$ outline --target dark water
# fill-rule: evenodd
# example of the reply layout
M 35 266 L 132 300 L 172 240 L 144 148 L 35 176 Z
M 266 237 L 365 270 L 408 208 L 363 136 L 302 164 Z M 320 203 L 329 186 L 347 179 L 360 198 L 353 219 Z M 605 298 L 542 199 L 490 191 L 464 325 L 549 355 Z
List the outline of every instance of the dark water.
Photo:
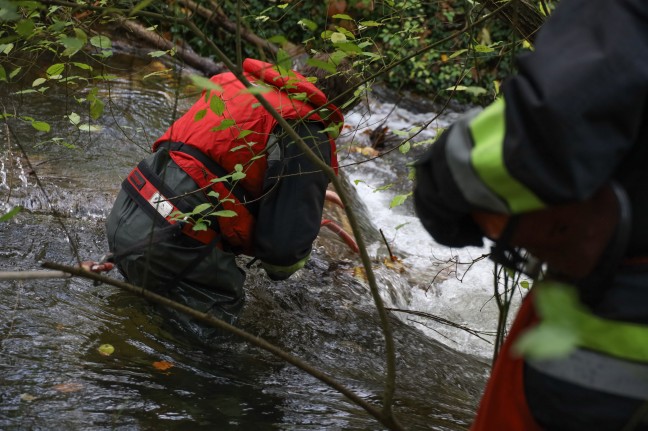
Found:
M 375 419 L 315 378 L 254 347 L 233 338 L 209 345 L 187 338 L 152 305 L 129 292 L 79 279 L 0 281 L 0 430 L 383 430 Z M 50 134 L 36 132 L 27 122 L 11 117 L 1 130 L 0 214 L 17 204 L 26 209 L 9 222 L 0 223 L 0 271 L 39 270 L 42 260 L 73 264 L 77 259 L 98 259 L 107 251 L 103 223 L 122 179 L 172 119 L 175 112 L 191 104 L 190 90 L 176 91 L 172 74 L 145 80 L 141 79 L 156 66 L 127 59 L 117 81 L 101 88 L 100 95 L 108 101 L 104 115 L 97 123 L 101 132 L 79 132 L 63 115 L 81 111 L 70 98 L 83 93 L 84 89 L 55 88 L 45 97 L 18 97 L 8 88 L 0 89 L 4 109 L 47 121 L 53 126 Z M 248 273 L 247 302 L 238 326 L 273 343 L 325 371 L 372 403 L 381 404 L 385 364 L 383 339 L 367 285 L 353 274 L 360 262 L 333 235 L 322 232 L 308 266 L 286 282 L 271 282 L 253 267 Z M 397 350 L 398 384 L 395 413 L 408 430 L 465 430 L 470 422 L 488 369 L 483 359 L 447 348 L 412 326 L 392 318 Z M 402 278 L 397 272 L 378 272 L 379 280 L 391 286 L 403 286 Z M 116 348 L 111 356 L 102 356 L 96 349 L 107 342 Z M 161 360 L 173 365 L 164 371 L 155 367 Z M 329 208 L 326 214 L 333 219 L 339 215 Z

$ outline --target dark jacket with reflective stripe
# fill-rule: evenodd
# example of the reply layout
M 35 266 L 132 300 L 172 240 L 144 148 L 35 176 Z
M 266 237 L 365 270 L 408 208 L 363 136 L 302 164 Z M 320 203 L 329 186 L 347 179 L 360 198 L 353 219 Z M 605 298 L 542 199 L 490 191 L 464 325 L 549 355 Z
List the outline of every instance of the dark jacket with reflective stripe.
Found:
M 417 182 L 414 194 L 417 212 L 423 224 L 438 242 L 451 246 L 481 245 L 482 234 L 470 215 L 478 209 L 511 214 L 519 214 L 555 205 L 586 200 L 604 185 L 615 179 L 626 189 L 632 205 L 632 232 L 626 256 L 648 255 L 648 49 L 648 2 L 644 0 L 562 0 L 536 40 L 536 50 L 519 58 L 519 74 L 507 80 L 502 87 L 503 97 L 483 110 L 471 111 L 450 127 L 417 163 Z M 559 324 L 567 318 L 576 325 L 579 349 L 570 357 L 558 359 L 558 364 L 535 362 L 527 369 L 524 380 L 527 394 L 510 394 L 517 399 L 527 399 L 537 421 L 547 429 L 621 429 L 645 398 L 642 385 L 623 384 L 631 364 L 648 380 L 648 311 L 646 307 L 648 267 L 621 270 L 607 286 L 600 302 L 587 309 L 577 300 L 568 305 L 566 314 L 552 317 L 543 312 L 543 322 Z M 493 429 L 486 410 L 476 421 L 484 429 Z M 560 298 L 549 306 L 554 312 L 564 310 L 565 301 Z M 501 379 L 489 382 L 487 390 L 501 388 Z M 494 405 L 515 406 L 498 397 Z M 540 285 L 535 293 L 553 293 Z M 558 287 L 555 292 L 568 295 L 569 289 Z M 610 373 L 596 379 L 595 372 Z M 594 359 L 583 352 L 595 352 Z
M 567 0 L 561 2 L 557 13 L 548 21 L 536 40 L 536 51 L 518 58 L 519 74 L 503 83 L 503 98 L 479 113 L 471 113 L 452 127 L 434 146 L 433 153 L 419 163 L 423 175 L 427 175 L 426 183 L 418 182 L 417 198 L 419 212 L 432 217 L 459 218 L 477 208 L 512 213 L 519 213 L 551 205 L 587 199 L 604 184 L 615 178 L 625 187 L 632 201 L 634 225 L 628 255 L 648 253 L 648 184 L 648 110 L 648 2 L 641 0 Z

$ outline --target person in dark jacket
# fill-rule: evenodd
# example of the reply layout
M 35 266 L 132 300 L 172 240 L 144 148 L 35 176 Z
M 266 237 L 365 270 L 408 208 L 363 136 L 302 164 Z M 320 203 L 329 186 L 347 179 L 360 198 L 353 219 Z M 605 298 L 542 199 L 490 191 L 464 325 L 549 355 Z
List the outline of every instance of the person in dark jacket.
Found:
M 319 232 L 325 195 L 329 179 L 235 75 L 229 72 L 211 77 L 213 89 L 206 90 L 190 109 L 171 126 L 153 145 L 153 153 L 142 161 L 125 179 L 107 221 L 107 232 L 110 251 L 119 269 L 129 282 L 148 288 L 233 323 L 243 304 L 245 272 L 236 264 L 236 256 L 242 254 L 258 259 L 271 280 L 283 280 L 304 266 L 310 255 L 312 244 Z M 283 69 L 258 60 L 247 59 L 242 63 L 245 77 L 324 163 L 337 170 L 334 136 L 343 126 L 343 116 L 338 106 L 348 105 L 355 92 L 349 62 L 340 62 L 338 74 L 331 74 L 315 67 L 306 66 L 301 72 L 316 78 L 318 87 L 298 72 Z M 319 60 L 333 62 L 329 57 Z
M 560 283 L 554 282 L 550 264 L 548 279 L 536 283 L 523 302 L 503 348 L 496 361 L 471 431 L 588 430 L 648 430 L 648 168 L 648 2 L 641 0 L 562 0 L 537 37 L 534 51 L 518 58 L 518 73 L 503 84 L 503 96 L 485 109 L 470 111 L 448 129 L 416 165 L 415 206 L 423 225 L 440 244 L 453 247 L 482 246 L 484 234 L 473 215 L 486 212 L 516 216 L 587 201 L 613 182 L 623 189 L 631 207 L 630 236 L 620 262 L 602 286 L 589 276 Z M 551 358 L 521 357 L 514 352 L 521 334 L 540 325 L 573 334 L 577 346 L 566 356 Z

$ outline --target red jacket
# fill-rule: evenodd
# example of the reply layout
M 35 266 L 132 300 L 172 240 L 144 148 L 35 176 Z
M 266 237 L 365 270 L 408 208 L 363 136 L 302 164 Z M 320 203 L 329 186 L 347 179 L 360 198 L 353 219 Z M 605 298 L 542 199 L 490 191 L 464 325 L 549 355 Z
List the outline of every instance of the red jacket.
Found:
M 200 99 L 153 144 L 154 151 L 160 143 L 167 141 L 181 142 L 199 149 L 228 172 L 234 172 L 236 165 L 241 165 L 246 175 L 239 183 L 253 199 L 261 197 L 267 162 L 264 151 L 272 131 L 278 122 L 259 102 L 232 73 L 222 73 L 211 78 L 211 82 L 221 87 L 221 91 L 204 92 Z M 245 76 L 256 87 L 265 87 L 261 94 L 280 115 L 286 120 L 303 119 L 322 121 L 326 126 L 336 122 L 342 127 L 343 117 L 335 105 L 329 104 L 325 95 L 301 75 L 292 71 L 283 76 L 270 64 L 247 58 L 243 64 Z M 252 236 L 255 220 L 247 208 L 230 195 L 223 184 L 210 182 L 216 175 L 205 175 L 206 168 L 192 156 L 179 152 L 172 152 L 170 157 L 201 187 L 210 186 L 222 197 L 233 198 L 235 202 L 223 201 L 223 208 L 235 211 L 239 216 L 219 218 L 221 232 L 226 242 L 248 254 L 252 254 Z M 317 114 L 309 114 L 313 109 L 325 106 L 330 114 L 326 120 Z M 334 140 L 330 138 L 332 168 L 337 169 Z

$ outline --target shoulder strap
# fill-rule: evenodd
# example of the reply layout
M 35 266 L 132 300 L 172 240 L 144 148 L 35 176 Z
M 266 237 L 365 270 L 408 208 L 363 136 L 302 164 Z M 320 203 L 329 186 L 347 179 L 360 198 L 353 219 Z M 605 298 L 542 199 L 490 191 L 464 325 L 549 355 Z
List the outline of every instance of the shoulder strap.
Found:
M 185 144 L 181 142 L 166 141 L 159 144 L 156 151 L 178 151 L 187 154 L 200 162 L 207 169 L 218 177 L 224 177 L 231 174 L 201 151 L 193 146 Z M 223 183 L 232 193 L 240 203 L 244 204 L 252 214 L 256 216 L 257 212 L 257 205 L 254 200 L 246 195 L 246 191 L 240 186 Z

